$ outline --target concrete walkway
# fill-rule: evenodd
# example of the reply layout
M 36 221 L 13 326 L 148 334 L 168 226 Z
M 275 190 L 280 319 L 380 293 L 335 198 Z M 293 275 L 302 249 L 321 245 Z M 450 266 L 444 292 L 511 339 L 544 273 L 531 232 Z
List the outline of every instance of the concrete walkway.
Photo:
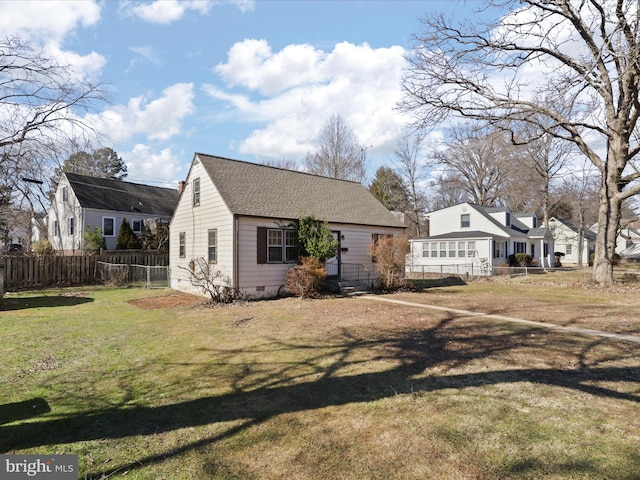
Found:
M 363 295 L 356 298 L 367 300 L 396 304 L 400 305 L 455 313 L 466 316 L 472 316 L 489 318 L 504 321 L 525 324 L 545 328 L 582 334 L 616 339 L 631 342 L 640 343 L 640 337 L 638 336 L 612 333 L 596 330 L 573 327 L 528 320 L 500 315 L 482 313 L 439 306 L 405 301 L 370 295 Z

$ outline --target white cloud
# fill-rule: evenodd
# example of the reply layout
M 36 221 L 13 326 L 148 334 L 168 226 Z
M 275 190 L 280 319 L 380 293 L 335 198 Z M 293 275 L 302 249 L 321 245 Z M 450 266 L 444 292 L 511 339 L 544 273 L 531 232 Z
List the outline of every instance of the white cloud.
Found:
M 70 36 L 79 28 L 85 28 L 95 25 L 100 21 L 101 7 L 97 1 L 79 1 L 52 2 L 34 1 L 10 1 L 0 2 L 0 32 L 5 36 L 19 36 L 22 41 L 37 48 L 44 48 L 47 55 L 57 59 L 63 65 L 69 65 L 71 69 L 70 73 L 78 78 L 98 79 L 106 62 L 103 56 L 95 52 L 83 55 L 63 50 L 62 44 L 66 37 Z
M 100 2 L 83 0 L 75 1 L 54 2 L 50 1 L 8 1 L 0 2 L 0 30 L 5 36 L 19 35 L 24 41 L 53 41 L 58 42 L 79 26 L 86 28 L 96 24 L 100 19 L 100 13 L 101 9 Z
M 405 123 L 405 118 L 394 108 L 401 97 L 400 80 L 404 63 L 404 48 L 397 46 L 374 49 L 367 44 L 357 45 L 345 42 L 337 44 L 332 52 L 325 52 L 309 45 L 290 45 L 275 53 L 266 41 L 250 39 L 236 44 L 229 50 L 227 63 L 218 65 L 215 70 L 230 87 L 235 87 L 241 93 L 230 93 L 212 85 L 204 85 L 206 94 L 224 104 L 223 117 L 267 124 L 262 128 L 257 129 L 238 146 L 239 151 L 261 157 L 279 158 L 304 155 L 315 147 L 316 136 L 325 122 L 334 114 L 342 115 L 357 135 L 361 143 L 369 148 L 371 153 L 389 153 Z
M 157 153 L 153 153 L 148 145 L 136 144 L 130 152 L 118 152 L 122 157 L 127 167 L 128 173 L 127 180 L 139 183 L 163 181 L 167 182 L 161 186 L 172 188 L 177 188 L 177 181 L 184 178 L 187 174 L 183 170 L 183 160 L 173 154 L 170 148 L 166 148 Z
M 215 2 L 207 0 L 157 0 L 149 3 L 145 3 L 126 1 L 121 2 L 119 8 L 120 13 L 126 16 L 132 16 L 137 17 L 147 22 L 157 24 L 169 24 L 181 19 L 187 11 L 192 10 L 204 15 L 208 13 L 215 4 Z
M 92 117 L 93 122 L 99 131 L 108 132 L 109 136 L 116 142 L 121 142 L 130 139 L 135 135 L 145 135 L 147 139 L 164 141 L 182 132 L 182 124 L 185 118 L 192 114 L 195 110 L 194 104 L 193 83 L 179 83 L 163 89 L 162 97 L 152 100 L 142 96 L 131 98 L 127 105 L 116 105 L 109 108 L 100 114 Z

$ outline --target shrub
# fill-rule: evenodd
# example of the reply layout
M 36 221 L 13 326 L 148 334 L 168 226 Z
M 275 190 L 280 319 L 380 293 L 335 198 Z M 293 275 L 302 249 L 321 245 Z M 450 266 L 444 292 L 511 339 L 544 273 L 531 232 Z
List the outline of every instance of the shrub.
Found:
M 293 294 L 301 298 L 307 298 L 316 296 L 322 291 L 327 273 L 322 262 L 315 258 L 311 257 L 302 257 L 300 264 L 289 269 L 287 273 L 287 279 L 285 287 L 285 291 Z
M 404 237 L 384 236 L 378 238 L 377 242 L 373 243 L 370 247 L 370 253 L 374 259 L 376 268 L 379 274 L 380 282 L 383 289 L 390 290 L 397 289 L 403 285 L 403 278 L 405 262 L 405 258 L 410 249 L 408 240 Z
M 189 272 L 190 277 L 190 281 L 193 286 L 200 287 L 204 293 L 208 294 L 212 303 L 230 303 L 239 297 L 239 292 L 235 291 L 231 286 L 229 277 L 219 267 L 214 264 L 210 264 L 206 259 L 200 257 L 190 260 L 188 268 L 182 267 L 178 267 Z
M 123 218 L 119 233 L 116 242 L 116 249 L 141 249 L 142 245 L 136 234 L 133 231 L 129 223 L 126 218 Z
M 302 251 L 302 256 L 308 256 L 316 258 L 321 262 L 325 262 L 326 260 L 335 256 L 340 242 L 333 235 L 328 225 L 327 221 L 321 222 L 316 220 L 314 216 L 309 216 L 298 219 L 297 228 L 298 241 Z
M 54 250 L 50 241 L 46 239 L 39 242 L 32 243 L 32 251 L 33 255 L 37 256 L 50 255 L 54 253 Z
M 533 258 L 530 254 L 522 253 L 516 253 L 510 255 L 508 259 L 510 267 L 514 267 L 529 266 L 533 260 Z

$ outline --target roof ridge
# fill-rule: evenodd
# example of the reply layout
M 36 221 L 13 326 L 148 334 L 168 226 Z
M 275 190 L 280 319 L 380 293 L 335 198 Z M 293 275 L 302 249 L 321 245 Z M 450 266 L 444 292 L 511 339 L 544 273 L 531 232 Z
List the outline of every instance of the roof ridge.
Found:
M 344 179 L 326 176 L 304 171 L 296 170 L 275 166 L 263 164 L 245 160 L 234 159 L 217 155 L 213 155 L 200 152 L 196 152 L 195 155 L 200 155 L 232 162 L 235 162 L 252 166 L 259 167 L 268 168 L 286 172 L 290 172 L 320 178 L 339 181 L 351 183 L 364 186 L 361 182 L 353 180 Z

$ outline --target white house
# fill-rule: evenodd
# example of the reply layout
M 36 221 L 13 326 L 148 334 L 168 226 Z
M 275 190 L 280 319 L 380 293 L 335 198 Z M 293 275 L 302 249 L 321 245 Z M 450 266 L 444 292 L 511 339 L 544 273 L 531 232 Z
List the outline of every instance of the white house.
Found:
M 621 220 L 616 240 L 615 253 L 619 254 L 624 259 L 637 260 L 639 256 L 638 253 L 640 249 L 640 230 L 639 230 L 633 226 L 635 222 L 627 220 Z M 591 226 L 591 230 L 597 234 L 598 229 L 598 225 L 597 223 Z
M 191 272 L 196 263 L 205 262 L 211 272 L 215 271 L 223 283 L 245 298 L 259 298 L 277 296 L 285 284 L 287 270 L 294 265 L 299 255 L 296 234 L 290 223 L 299 218 L 312 215 L 318 220 L 327 221 L 339 244 L 337 257 L 327 262 L 328 274 L 337 278 L 345 277 L 348 272 L 363 271 L 375 275 L 375 267 L 368 248 L 378 235 L 403 235 L 405 228 L 402 221 L 389 211 L 360 183 L 324 177 L 247 162 L 196 153 L 170 225 L 170 246 L 171 288 L 204 295 L 203 289 L 194 282 Z
M 485 275 L 490 275 L 491 267 L 509 263 L 510 255 L 518 253 L 530 254 L 539 266 L 546 267 L 553 266 L 553 239 L 549 231 L 539 227 L 535 214 L 512 213 L 507 207 L 494 208 L 466 202 L 432 212 L 428 216 L 430 224 L 430 237 L 412 240 L 407 262 L 407 272 L 418 272 L 422 271 Z
M 48 237 L 54 249 L 69 254 L 79 253 L 85 250 L 84 231 L 87 226 L 90 230 L 99 227 L 106 241 L 106 249 L 115 249 L 117 238 L 122 221 L 126 218 L 135 233 L 139 235 L 144 231 L 146 223 L 162 222 L 166 223 L 170 220 L 179 196 L 178 190 L 109 179 L 93 177 L 69 173 L 62 173 L 48 216 L 47 223 Z
M 581 259 L 582 265 L 587 265 L 591 254 L 595 251 L 595 243 L 596 233 L 585 227 L 582 233 L 582 239 L 580 239 L 580 229 L 578 224 L 571 220 L 552 217 L 549 220 L 549 228 L 554 238 L 555 252 L 560 252 L 565 254 L 561 260 L 564 265 L 571 264 L 579 265 Z

